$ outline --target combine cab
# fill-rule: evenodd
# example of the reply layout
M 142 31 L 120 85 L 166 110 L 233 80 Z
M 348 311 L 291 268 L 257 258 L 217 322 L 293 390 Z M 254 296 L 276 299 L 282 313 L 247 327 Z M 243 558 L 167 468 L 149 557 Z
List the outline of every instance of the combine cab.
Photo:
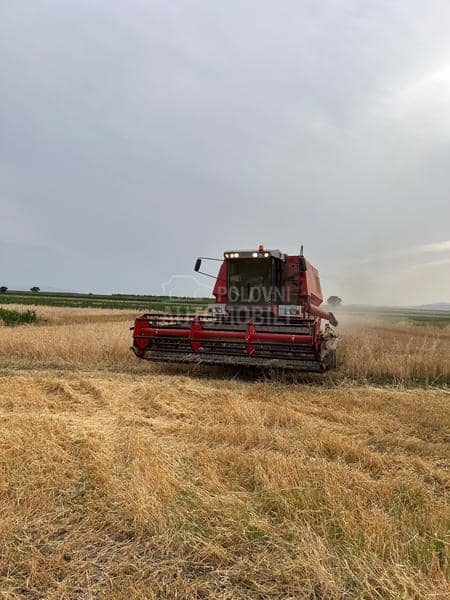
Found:
M 132 348 L 137 357 L 157 361 L 257 366 L 322 372 L 335 366 L 338 339 L 331 329 L 338 324 L 333 314 L 319 308 L 323 301 L 318 272 L 302 255 L 289 256 L 277 250 L 265 250 L 261 245 L 258 250 L 230 251 L 225 253 L 214 287 L 215 304 L 209 305 L 207 314 L 188 314 L 150 313 L 138 317 L 135 322 Z M 195 270 L 200 273 L 201 259 L 197 259 Z M 322 320 L 329 322 L 322 327 Z

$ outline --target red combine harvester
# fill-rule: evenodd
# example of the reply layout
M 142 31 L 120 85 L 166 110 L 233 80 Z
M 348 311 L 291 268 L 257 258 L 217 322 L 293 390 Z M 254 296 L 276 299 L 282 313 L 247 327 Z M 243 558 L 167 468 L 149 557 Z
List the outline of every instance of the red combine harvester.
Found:
M 213 292 L 215 303 L 209 306 L 208 313 L 191 315 L 186 314 L 152 313 L 142 315 L 135 320 L 132 351 L 140 358 L 158 361 L 258 366 L 322 372 L 336 365 L 336 351 L 338 340 L 330 325 L 336 326 L 337 322 L 333 314 L 320 308 L 323 298 L 317 269 L 301 254 L 289 256 L 277 250 L 266 250 L 260 245 L 258 250 L 226 251 L 219 270 Z M 195 263 L 195 271 L 200 272 L 201 258 Z M 322 320 L 329 322 L 322 328 Z

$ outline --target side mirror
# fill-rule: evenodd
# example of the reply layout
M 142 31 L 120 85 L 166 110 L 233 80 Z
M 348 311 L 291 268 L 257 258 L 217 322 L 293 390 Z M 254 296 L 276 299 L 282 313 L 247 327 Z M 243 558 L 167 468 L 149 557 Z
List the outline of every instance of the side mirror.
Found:
M 300 268 L 300 271 L 304 272 L 307 271 L 306 258 L 305 260 L 304 256 L 300 256 L 300 260 L 299 264 Z
M 201 264 L 201 258 L 197 258 L 196 263 L 195 261 L 194 271 L 197 272 L 200 270 Z

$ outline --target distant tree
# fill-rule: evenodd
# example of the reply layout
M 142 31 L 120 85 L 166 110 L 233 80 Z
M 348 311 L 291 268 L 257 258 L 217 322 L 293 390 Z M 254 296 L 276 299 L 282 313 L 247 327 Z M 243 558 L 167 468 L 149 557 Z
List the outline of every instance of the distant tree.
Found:
M 34 293 L 39 293 L 40 291 L 40 287 L 36 286 L 34 286 L 29 290 Z
M 4 294 L 8 291 L 8 287 L 6 286 L 1 286 L 0 289 L 0 293 Z
M 338 306 L 342 303 L 342 299 L 340 297 L 336 296 L 330 296 L 327 301 L 327 303 L 328 305 L 337 307 Z

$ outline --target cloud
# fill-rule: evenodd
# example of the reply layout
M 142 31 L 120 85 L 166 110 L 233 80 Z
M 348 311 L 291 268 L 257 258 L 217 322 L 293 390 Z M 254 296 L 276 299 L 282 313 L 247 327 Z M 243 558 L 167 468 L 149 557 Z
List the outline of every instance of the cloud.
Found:
M 416 260 L 416 257 L 428 253 L 441 253 L 450 250 L 450 240 L 439 242 L 419 245 L 406 248 L 400 248 L 394 249 L 390 252 L 381 252 L 367 256 L 358 259 L 344 260 L 344 264 L 363 265 L 388 261 L 395 259 L 411 259 Z
M 446 135 L 450 122 L 450 112 L 448 108 L 450 100 L 450 64 L 446 63 L 437 68 L 433 67 L 430 73 L 429 69 L 415 80 L 406 84 L 398 91 L 387 97 L 384 105 L 388 114 L 401 120 L 405 118 L 416 118 L 419 114 L 421 119 L 425 118 L 427 123 L 431 122 L 440 126 L 441 134 Z M 421 128 L 423 124 L 418 122 L 417 126 Z
M 446 240 L 448 241 L 445 241 L 418 246 L 417 250 L 420 252 L 426 252 L 424 253 L 431 252 L 443 252 L 449 250 L 450 250 L 450 240 Z
M 439 260 L 423 263 L 416 266 L 419 268 L 423 268 L 431 266 L 441 266 L 450 264 L 450 258 L 447 258 Z
M 25 244 L 31 246 L 43 243 L 39 238 L 37 229 L 24 211 L 17 202 L 15 203 L 11 200 L 0 198 L 0 212 L 1 216 L 0 239 L 0 243 L 16 243 Z
M 450 132 L 449 123 L 450 4 L 446 1 L 395 3 L 286 0 L 281 7 L 267 0 L 212 3 L 189 0 L 177 3 L 111 0 L 32 3 L 26 0 L 0 4 L 0 88 L 1 135 L 0 140 L 0 206 L 4 239 L 14 251 L 3 251 L 2 280 L 37 278 L 59 288 L 158 292 L 173 274 L 191 275 L 193 260 L 198 255 L 220 256 L 226 247 L 268 246 L 295 253 L 303 241 L 308 256 L 320 270 L 324 292 L 340 295 L 350 275 L 355 280 L 348 301 L 364 298 L 360 277 L 365 268 L 375 275 L 376 292 L 388 302 L 393 297 L 419 303 L 429 301 L 430 288 L 405 277 L 397 285 L 394 274 L 381 288 L 376 278 L 386 267 L 401 270 L 410 262 L 447 250 L 448 226 L 450 219 Z M 450 277 L 444 278 L 439 293 L 450 299 Z M 34 252 L 30 242 L 44 244 L 53 251 Z

